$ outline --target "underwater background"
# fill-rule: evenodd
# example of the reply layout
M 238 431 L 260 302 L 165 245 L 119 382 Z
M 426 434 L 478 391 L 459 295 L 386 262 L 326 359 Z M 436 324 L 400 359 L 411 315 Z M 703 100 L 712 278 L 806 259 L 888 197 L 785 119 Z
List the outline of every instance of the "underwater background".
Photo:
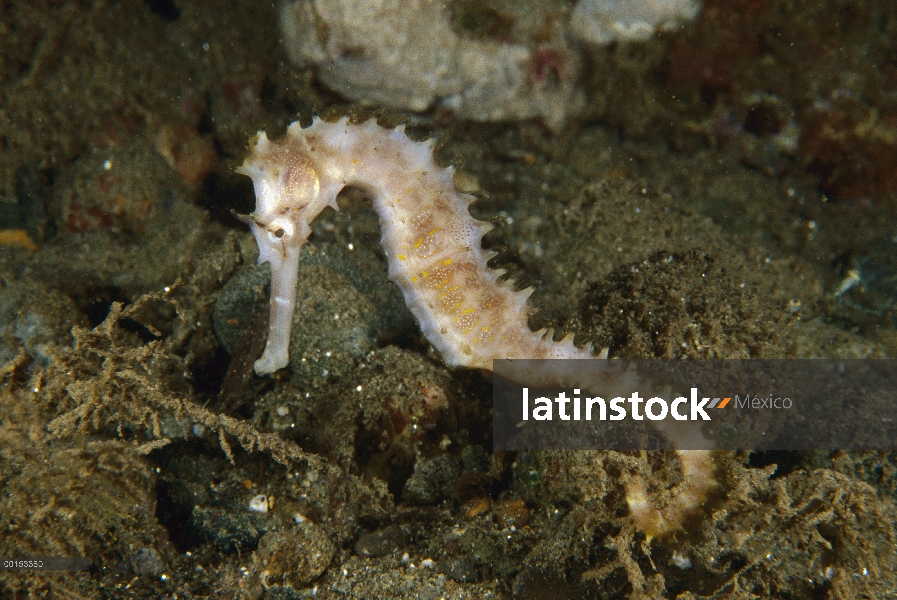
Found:
M 310 0 L 287 3 L 168 0 L 0 1 L 0 557 L 86 556 L 92 567 L 72 572 L 1 571 L 1 598 L 584 598 L 897 598 L 897 454 L 870 452 L 721 452 L 714 456 L 718 487 L 700 510 L 669 535 L 650 540 L 632 523 L 624 483 L 638 473 L 661 505 L 681 481 L 678 461 L 668 452 L 493 452 L 491 380 L 477 371 L 449 369 L 427 343 L 387 275 L 376 216 L 362 191 L 349 189 L 318 220 L 302 254 L 289 369 L 262 378 L 251 370 L 265 343 L 269 278 L 248 228 L 237 219 L 255 205 L 251 180 L 234 172 L 257 130 L 279 138 L 292 121 L 376 118 L 384 127 L 404 123 L 415 141 L 438 136 L 437 160 L 459 166 L 455 183 L 479 194 L 472 216 L 500 224 L 482 243 L 500 253 L 489 265 L 508 271 L 508 286 L 536 286 L 530 327 L 605 349 L 615 358 L 895 358 L 897 341 L 897 4 L 889 0 L 710 0 L 693 2 Z

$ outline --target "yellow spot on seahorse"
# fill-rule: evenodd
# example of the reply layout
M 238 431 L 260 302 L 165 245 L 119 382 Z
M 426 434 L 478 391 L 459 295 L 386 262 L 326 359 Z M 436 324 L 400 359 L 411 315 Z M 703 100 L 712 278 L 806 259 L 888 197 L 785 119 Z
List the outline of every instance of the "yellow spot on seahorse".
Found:
M 416 282 L 418 281 L 417 277 L 413 277 L 411 278 L 412 282 Z
M 437 227 L 432 230 L 426 234 L 426 236 L 419 238 L 415 244 L 415 247 L 420 248 L 423 242 L 424 238 L 424 237 L 428 237 L 441 230 L 441 228 Z
M 400 254 L 397 254 L 398 258 L 403 261 L 406 261 L 407 259 L 404 255 Z
M 444 266 L 447 266 L 452 264 L 453 262 L 451 258 L 447 258 L 443 263 Z
M 462 286 L 452 286 L 454 287 L 450 288 L 444 292 L 439 296 L 440 298 L 455 290 L 460 288 Z
M 427 271 L 423 271 L 422 273 L 422 277 L 425 278 L 426 278 L 430 275 L 429 274 Z
M 475 311 L 476 309 L 472 307 L 467 309 L 466 309 L 460 314 L 468 314 Z

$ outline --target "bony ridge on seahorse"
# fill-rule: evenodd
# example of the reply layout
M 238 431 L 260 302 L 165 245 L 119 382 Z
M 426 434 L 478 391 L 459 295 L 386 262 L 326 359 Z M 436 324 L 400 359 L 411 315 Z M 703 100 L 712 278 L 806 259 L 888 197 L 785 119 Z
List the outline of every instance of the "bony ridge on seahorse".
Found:
M 495 254 L 481 248 L 481 237 L 493 227 L 472 218 L 468 210 L 475 197 L 456 190 L 453 180 L 454 167 L 443 168 L 434 161 L 432 141 L 414 142 L 405 135 L 403 126 L 386 130 L 373 121 L 352 125 L 346 117 L 332 124 L 316 118 L 308 129 L 294 121 L 282 139 L 271 142 L 263 131 L 258 134 L 245 161 L 236 171 L 252 178 L 256 196 L 256 210 L 246 218 L 259 247 L 259 263 L 270 262 L 272 279 L 268 339 L 262 356 L 253 366 L 259 375 L 269 374 L 287 366 L 290 331 L 295 302 L 300 250 L 311 233 L 310 223 L 328 206 L 337 209 L 336 196 L 345 186 L 359 187 L 372 201 L 379 218 L 382 249 L 387 258 L 389 279 L 398 286 L 423 333 L 449 366 L 492 370 L 493 359 L 606 359 L 606 350 L 595 357 L 589 349 L 576 348 L 570 335 L 558 344 L 543 332 L 533 332 L 526 324 L 531 311 L 526 302 L 533 289 L 514 291 L 510 285 L 498 281 L 503 272 L 488 268 L 486 261 Z M 648 499 L 643 478 L 635 477 L 627 486 L 627 498 L 635 523 L 651 538 L 679 528 L 684 516 L 700 508 L 714 483 L 712 462 L 708 452 L 678 450 L 684 481 L 665 508 L 657 508 Z M 556 371 L 518 373 L 520 383 L 535 385 L 555 382 Z M 566 381 L 589 390 L 589 381 Z

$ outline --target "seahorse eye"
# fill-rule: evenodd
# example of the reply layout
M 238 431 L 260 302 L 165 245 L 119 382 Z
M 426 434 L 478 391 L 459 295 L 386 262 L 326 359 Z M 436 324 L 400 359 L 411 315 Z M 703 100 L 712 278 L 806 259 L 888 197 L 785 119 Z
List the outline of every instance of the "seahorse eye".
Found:
M 267 224 L 266 229 L 270 241 L 273 242 L 276 240 L 289 241 L 284 238 L 288 238 L 294 234 L 295 228 L 293 224 L 286 218 L 279 218 L 273 220 Z

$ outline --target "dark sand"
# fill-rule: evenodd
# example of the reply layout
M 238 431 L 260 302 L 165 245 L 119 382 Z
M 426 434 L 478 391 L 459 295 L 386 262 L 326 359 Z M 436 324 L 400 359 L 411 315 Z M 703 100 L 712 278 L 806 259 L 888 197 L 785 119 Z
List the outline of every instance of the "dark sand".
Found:
M 721 453 L 717 458 L 719 490 L 680 532 L 648 542 L 628 518 L 622 475 L 640 470 L 661 502 L 680 475 L 673 455 L 602 452 L 505 454 L 491 452 L 491 383 L 480 373 L 447 369 L 421 336 L 386 274 L 375 216 L 358 190 L 343 193 L 340 213 L 323 214 L 304 253 L 291 369 L 263 379 L 251 373 L 266 332 L 266 267 L 257 267 L 251 234 L 230 214 L 253 208 L 251 184 L 233 171 L 257 129 L 277 135 L 295 118 L 372 115 L 317 86 L 313 75 L 286 64 L 270 2 L 48 1 L 0 4 L 0 464 L 0 556 L 87 556 L 92 569 L 79 573 L 2 572 L 2 598 L 888 598 L 897 595 L 895 455 L 871 453 Z M 628 358 L 857 358 L 897 356 L 897 226 L 897 124 L 897 10 L 890 1 L 868 3 L 713 0 L 696 24 L 646 43 L 589 51 L 587 114 L 554 136 L 539 123 L 469 124 L 442 114 L 414 118 L 411 137 L 443 136 L 436 154 L 485 192 L 471 210 L 476 217 L 505 223 L 484 240 L 518 285 L 537 284 L 531 326 L 576 332 L 577 340 Z M 378 116 L 388 126 L 407 117 L 388 110 Z M 268 513 L 249 510 L 258 495 L 267 497 Z M 784 151 L 785 134 L 800 142 Z

